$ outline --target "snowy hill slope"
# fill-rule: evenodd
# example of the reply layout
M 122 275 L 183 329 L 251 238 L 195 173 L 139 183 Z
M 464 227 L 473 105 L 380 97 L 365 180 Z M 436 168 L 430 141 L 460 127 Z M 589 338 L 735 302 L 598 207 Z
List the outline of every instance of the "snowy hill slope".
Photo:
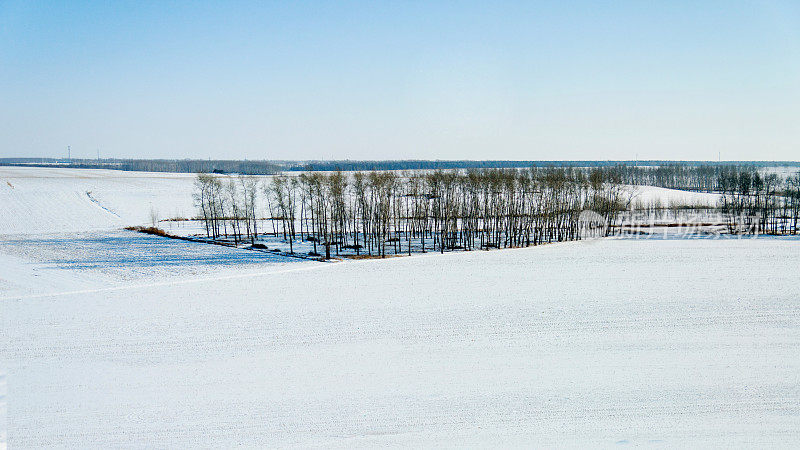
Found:
M 151 207 L 156 209 L 161 217 L 188 216 L 195 215 L 191 197 L 193 178 L 192 174 L 172 174 L 65 169 L 0 167 L 0 203 L 4 217 L 0 224 L 0 234 L 67 232 L 120 228 L 127 225 L 143 224 L 149 221 Z

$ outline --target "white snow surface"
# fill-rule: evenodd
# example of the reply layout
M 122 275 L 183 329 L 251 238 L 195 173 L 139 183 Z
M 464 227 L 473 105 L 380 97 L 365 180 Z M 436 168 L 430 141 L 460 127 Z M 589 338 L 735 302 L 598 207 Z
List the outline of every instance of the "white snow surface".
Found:
M 794 448 L 800 440 L 800 241 L 796 239 L 695 239 L 658 234 L 648 239 L 601 239 L 522 249 L 433 254 L 379 260 L 321 263 L 238 249 L 168 239 L 119 230 L 121 226 L 147 223 L 151 204 L 158 204 L 161 217 L 194 215 L 191 203 L 192 175 L 28 168 L 0 168 L 0 302 L 3 357 L 0 364 L 0 447 L 23 448 L 58 447 L 100 448 L 359 447 L 610 447 L 625 446 Z M 645 187 L 636 192 L 666 201 L 688 195 L 713 201 L 713 196 Z
M 155 209 L 161 218 L 182 217 L 193 217 L 195 213 L 192 197 L 194 174 L 131 172 L 109 170 L 14 167 L 0 167 L 0 203 L 3 207 L 5 218 L 0 223 L 0 234 L 69 232 L 114 229 L 129 225 L 149 224 L 151 207 Z
M 12 447 L 70 446 L 86 448 L 133 447 L 351 447 L 412 446 L 492 447 L 527 446 L 571 447 L 662 444 L 672 447 L 791 447 L 800 442 L 800 290 L 798 241 L 789 239 L 644 240 L 604 239 L 513 250 L 482 251 L 340 263 L 299 262 L 287 266 L 262 265 L 261 271 L 146 281 L 136 278 L 109 289 L 100 278 L 111 276 L 98 268 L 29 261 L 45 276 L 81 273 L 88 281 L 80 292 L 37 293 L 2 299 L 8 366 L 8 440 Z
M 663 207 L 668 207 L 672 204 L 681 205 L 715 207 L 721 197 L 720 194 L 712 193 L 686 191 L 649 186 L 637 186 L 627 185 L 623 192 L 623 200 L 630 201 L 632 205 L 639 203 L 645 206 L 652 204 L 653 202 L 660 201 Z

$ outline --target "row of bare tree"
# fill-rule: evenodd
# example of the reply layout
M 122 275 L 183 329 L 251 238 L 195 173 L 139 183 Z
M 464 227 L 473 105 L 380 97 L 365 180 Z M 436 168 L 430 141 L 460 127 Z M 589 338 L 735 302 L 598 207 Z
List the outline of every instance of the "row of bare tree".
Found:
M 254 242 L 258 235 L 258 219 L 257 214 L 259 198 L 259 178 L 244 175 L 221 177 L 202 173 L 197 176 L 195 183 L 194 200 L 205 226 L 208 237 L 216 239 L 222 236 L 232 236 L 236 245 L 240 240 Z
M 274 234 L 283 236 L 292 251 L 296 239 L 313 243 L 315 253 L 323 249 L 327 258 L 344 250 L 375 255 L 463 249 L 515 247 L 535 245 L 548 242 L 580 239 L 588 233 L 604 233 L 618 212 L 626 207 L 618 175 L 614 169 L 558 169 L 490 169 L 463 171 L 406 172 L 306 173 L 296 176 L 276 176 L 260 190 L 256 179 L 247 177 L 234 178 L 198 175 L 195 198 L 208 235 L 213 238 L 229 234 L 254 241 L 257 232 L 255 208 L 260 192 L 266 193 L 266 205 Z M 581 211 L 594 210 L 593 220 L 582 221 Z
M 609 233 L 619 212 L 630 207 L 630 192 L 623 184 L 641 180 L 624 166 L 600 168 L 477 169 L 466 171 L 441 171 L 326 173 L 314 172 L 293 176 L 278 175 L 263 183 L 257 177 L 198 174 L 194 197 L 209 238 L 233 237 L 234 243 L 256 241 L 259 231 L 259 221 L 268 220 L 273 235 L 282 236 L 293 253 L 296 240 L 312 242 L 314 254 L 323 249 L 326 257 L 345 251 L 383 256 L 387 254 L 529 246 L 548 242 L 580 239 L 590 233 Z M 755 169 L 741 166 L 660 170 L 660 185 L 690 181 L 696 186 L 705 186 L 722 194 L 718 210 L 726 217 L 732 233 L 797 234 L 800 220 L 800 173 L 784 178 L 774 173 L 763 175 Z M 580 214 L 591 210 L 593 215 Z M 703 177 L 715 179 L 699 181 Z
M 751 168 L 741 167 L 732 167 L 722 172 L 717 180 L 721 195 L 720 208 L 728 219 L 729 231 L 737 233 L 778 234 L 797 234 L 800 220 L 800 172 L 784 178 L 774 173 L 763 175 Z

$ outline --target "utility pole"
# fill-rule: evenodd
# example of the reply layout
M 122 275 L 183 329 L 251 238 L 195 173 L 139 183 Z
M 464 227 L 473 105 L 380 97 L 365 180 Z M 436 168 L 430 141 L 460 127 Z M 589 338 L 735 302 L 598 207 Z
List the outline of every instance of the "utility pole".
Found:
M 71 163 L 71 146 L 68 145 L 68 163 Z

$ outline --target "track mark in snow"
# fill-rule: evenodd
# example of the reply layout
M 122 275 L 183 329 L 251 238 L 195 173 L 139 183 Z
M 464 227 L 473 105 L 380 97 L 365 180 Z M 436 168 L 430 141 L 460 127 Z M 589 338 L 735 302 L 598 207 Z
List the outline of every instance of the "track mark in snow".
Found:
M 102 209 L 110 213 L 119 218 L 120 217 L 118 214 L 102 205 L 100 202 L 91 195 L 91 191 L 87 191 L 86 194 L 89 199 L 98 206 Z

